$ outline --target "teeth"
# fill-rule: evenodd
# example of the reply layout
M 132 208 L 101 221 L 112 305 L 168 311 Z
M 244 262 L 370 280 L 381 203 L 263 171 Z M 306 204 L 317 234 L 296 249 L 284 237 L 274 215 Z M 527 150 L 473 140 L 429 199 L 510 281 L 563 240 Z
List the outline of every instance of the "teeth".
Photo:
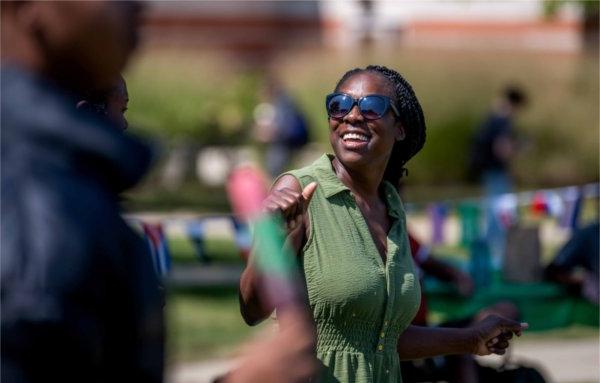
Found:
M 366 136 L 361 134 L 355 133 L 345 133 L 342 137 L 343 140 L 357 140 L 366 142 L 370 139 Z

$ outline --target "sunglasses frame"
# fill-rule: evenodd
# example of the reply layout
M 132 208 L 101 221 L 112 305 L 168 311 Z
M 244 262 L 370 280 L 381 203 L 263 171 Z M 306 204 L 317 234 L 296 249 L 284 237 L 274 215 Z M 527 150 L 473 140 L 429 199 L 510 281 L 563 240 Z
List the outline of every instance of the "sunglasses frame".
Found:
M 354 107 L 354 106 L 358 105 L 360 113 L 365 119 L 370 120 L 375 120 L 383 118 L 383 117 L 387 112 L 390 107 L 394 113 L 398 117 L 400 117 L 399 111 L 393 103 L 390 97 L 384 95 L 376 94 L 372 94 L 366 95 L 357 99 L 345 93 L 339 92 L 335 92 L 326 96 L 325 104 L 327 113 L 330 118 L 342 118 L 348 114 Z M 380 117 L 374 118 L 369 118 L 364 115 L 360 107 L 360 103 L 366 98 L 373 97 L 378 97 L 382 99 L 384 103 L 384 110 Z M 336 96 L 344 96 L 350 98 L 353 102 L 348 111 L 348 112 L 341 116 L 337 117 L 331 116 L 329 109 L 329 102 Z

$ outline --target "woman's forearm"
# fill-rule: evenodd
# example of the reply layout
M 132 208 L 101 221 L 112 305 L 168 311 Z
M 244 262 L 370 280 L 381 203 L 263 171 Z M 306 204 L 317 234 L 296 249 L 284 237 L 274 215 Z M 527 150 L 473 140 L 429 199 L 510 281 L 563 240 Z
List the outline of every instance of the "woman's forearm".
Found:
M 411 325 L 402 333 L 398 341 L 397 349 L 401 360 L 420 359 L 439 355 L 460 354 L 473 353 L 476 348 L 477 340 L 477 336 L 470 328 L 435 328 L 416 326 Z
M 240 279 L 239 293 L 240 311 L 243 318 L 248 325 L 255 325 L 268 317 L 273 310 L 273 308 L 267 307 L 267 303 L 260 299 L 259 282 L 259 276 L 254 266 L 249 262 L 243 272 Z

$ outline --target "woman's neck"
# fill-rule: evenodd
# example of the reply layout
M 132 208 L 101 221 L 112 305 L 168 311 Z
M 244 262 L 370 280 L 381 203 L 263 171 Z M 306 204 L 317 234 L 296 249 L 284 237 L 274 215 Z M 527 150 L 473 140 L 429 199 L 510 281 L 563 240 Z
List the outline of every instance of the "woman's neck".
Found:
M 374 167 L 370 167 L 363 169 L 351 169 L 345 166 L 336 158 L 331 162 L 337 176 L 345 186 L 347 186 L 352 192 L 361 196 L 366 199 L 379 198 L 379 186 L 382 182 L 385 169 L 382 170 L 374 169 Z

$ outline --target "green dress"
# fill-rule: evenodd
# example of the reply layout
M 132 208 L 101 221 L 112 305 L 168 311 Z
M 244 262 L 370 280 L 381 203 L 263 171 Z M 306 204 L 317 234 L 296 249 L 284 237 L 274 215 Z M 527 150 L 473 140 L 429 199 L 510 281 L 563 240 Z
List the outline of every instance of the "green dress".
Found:
M 410 252 L 403 207 L 395 188 L 385 181 L 383 193 L 392 224 L 387 239 L 387 261 L 384 265 L 362 214 L 351 192 L 337 177 L 331 164 L 332 156 L 324 155 L 310 166 L 287 173 L 297 178 L 303 187 L 315 180 L 319 184 L 309 206 L 310 234 L 303 249 L 302 266 L 307 285 L 310 305 L 317 329 L 317 356 L 323 365 L 319 382 L 401 382 L 399 359 L 396 350 L 398 337 L 410 323 L 417 311 L 420 303 L 420 288 Z

